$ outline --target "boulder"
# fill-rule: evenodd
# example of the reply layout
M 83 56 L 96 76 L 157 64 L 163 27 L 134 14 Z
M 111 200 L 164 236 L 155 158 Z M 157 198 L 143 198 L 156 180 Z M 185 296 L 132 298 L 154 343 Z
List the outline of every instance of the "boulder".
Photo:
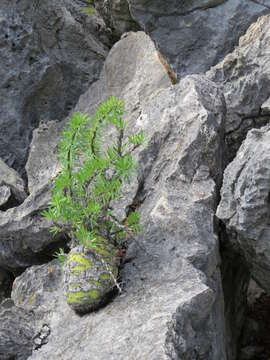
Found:
M 0 306 L 0 316 L 1 320 L 0 325 L 0 356 L 1 360 L 11 360 L 9 359 L 27 360 L 30 355 L 31 355 L 33 346 L 34 326 L 33 327 L 34 318 L 32 314 L 20 308 L 15 306 L 12 300 L 8 299 L 3 302 Z
M 0 243 L 0 267 L 9 270 L 20 270 L 28 266 L 42 262 L 47 261 L 55 250 L 63 244 L 64 239 L 63 235 L 54 236 L 50 231 L 51 223 L 41 215 L 41 211 L 46 208 L 50 199 L 50 191 L 51 183 L 49 183 L 31 195 L 20 205 L 4 212 L 0 212 L 0 230 L 1 234 Z
M 5 162 L 0 159 L 0 207 L 9 201 L 12 196 L 14 204 L 18 204 L 24 201 L 27 196 L 25 189 L 25 185 L 24 181 L 16 171 L 8 166 Z
M 0 303 L 7 298 L 9 298 L 11 293 L 12 285 L 14 278 L 11 274 L 3 269 L 0 268 Z
M 60 169 L 58 158 L 58 145 L 65 122 L 48 121 L 41 123 L 39 127 L 33 131 L 33 137 L 31 142 L 29 154 L 26 166 L 26 170 L 28 181 L 28 189 L 30 193 L 32 193 L 45 186 L 56 176 Z
M 166 57 L 176 73 L 181 77 L 191 74 L 204 72 L 224 58 L 234 47 L 237 43 L 239 38 L 258 17 L 270 11 L 270 5 L 269 0 L 254 1 L 250 0 L 205 0 L 197 1 L 157 0 L 109 0 L 105 2 L 101 0 L 98 2 L 106 3 L 110 14 L 109 18 L 104 16 L 105 22 L 114 29 L 113 23 L 117 25 L 116 35 L 120 30 L 124 31 L 131 30 L 134 23 L 130 23 L 129 12 L 131 17 L 152 39 L 157 45 L 160 50 Z
M 66 298 L 68 304 L 71 308 L 79 313 L 85 313 L 96 310 L 106 303 L 109 295 L 115 286 L 118 276 L 118 265 L 117 258 L 118 254 L 116 249 L 108 244 L 104 239 L 99 239 L 99 245 L 95 251 L 96 252 L 87 251 L 83 251 L 82 247 L 78 246 L 72 249 L 70 253 L 68 254 L 65 266 Z
M 34 351 L 30 359 L 52 359 L 59 358 L 80 360 L 93 359 L 196 359 L 227 360 L 225 326 L 223 296 L 219 265 L 218 238 L 214 231 L 214 214 L 217 201 L 216 185 L 221 182 L 222 168 L 223 125 L 225 109 L 223 96 L 216 85 L 203 76 L 189 76 L 173 88 L 166 69 L 159 59 L 153 44 L 144 33 L 130 34 L 114 46 L 107 59 L 102 77 L 92 88 L 81 97 L 75 110 L 92 112 L 96 105 L 91 94 L 95 93 L 97 102 L 112 94 L 121 97 L 126 105 L 127 131 L 142 128 L 147 135 L 148 145 L 145 149 L 137 149 L 133 155 L 137 158 L 139 173 L 132 183 L 132 190 L 122 200 L 126 208 L 139 208 L 143 232 L 129 243 L 124 266 L 121 275 L 123 293 L 104 308 L 81 318 L 66 306 L 62 286 L 55 285 L 55 293 L 58 300 L 50 315 L 44 317 L 43 323 L 48 324 L 54 336 L 49 336 L 47 344 Z M 35 282 L 28 281 L 29 286 L 36 287 Z M 44 275 L 48 274 L 44 264 Z M 47 304 L 46 296 L 43 303 Z
M 0 19 L 0 77 L 1 81 L 0 90 L 0 155 L 7 164 L 22 173 L 27 159 L 32 130 L 37 127 L 42 120 L 51 119 L 61 120 L 65 118 L 76 103 L 79 97 L 98 77 L 108 50 L 109 41 L 103 33 L 100 19 L 86 15 L 82 10 L 83 2 L 71 0 L 54 0 L 49 2 L 28 0 L 19 1 L 1 0 Z
M 139 30 L 139 26 L 132 18 L 130 13 L 129 4 L 126 0 L 111 0 L 107 1 L 101 0 L 95 0 L 95 7 L 104 20 L 106 25 L 110 30 L 112 34 L 114 39 L 119 39 L 123 33 L 130 31 L 134 31 Z
M 226 129 L 226 140 L 228 151 L 228 158 L 231 162 L 245 137 L 248 131 L 253 128 L 258 128 L 267 124 L 269 119 L 270 111 L 268 103 L 270 88 L 270 67 L 269 63 L 270 35 L 270 15 L 260 17 L 253 25 L 252 23 L 245 35 L 239 39 L 239 44 L 231 54 L 227 55 L 223 61 L 210 70 L 207 74 L 209 78 L 220 86 L 224 94 L 227 106 Z
M 221 200 L 217 210 L 217 216 L 226 226 L 226 230 L 228 234 L 228 240 L 231 244 L 245 259 L 248 264 L 249 269 L 254 280 L 269 294 L 270 290 L 270 258 L 269 237 L 270 229 L 268 220 L 269 216 L 270 169 L 270 127 L 269 125 L 260 129 L 254 129 L 249 132 L 246 139 L 240 148 L 235 159 L 228 166 L 225 170 L 223 184 L 221 192 Z

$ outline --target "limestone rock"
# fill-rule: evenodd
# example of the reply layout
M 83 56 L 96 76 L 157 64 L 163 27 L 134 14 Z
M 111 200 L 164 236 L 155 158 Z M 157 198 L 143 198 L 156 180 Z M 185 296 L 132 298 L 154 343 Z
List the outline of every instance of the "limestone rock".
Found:
M 0 186 L 0 209 L 1 209 L 3 205 L 7 203 L 11 196 L 11 193 L 10 188 L 4 185 L 5 186 Z
M 0 74 L 1 83 L 0 88 L 0 155 L 7 164 L 22 173 L 27 159 L 28 151 L 32 130 L 38 126 L 41 120 L 52 119 L 63 120 L 75 105 L 81 93 L 85 91 L 91 83 L 97 80 L 107 53 L 107 45 L 103 45 L 104 35 L 100 33 L 101 26 L 96 16 L 91 17 L 81 12 L 82 2 L 71 0 L 54 0 L 49 2 L 28 0 L 16 1 L 2 0 L 0 11 Z
M 207 76 L 221 87 L 225 97 L 227 106 L 226 133 L 226 139 L 227 143 L 229 160 L 233 159 L 242 142 L 245 138 L 247 133 L 250 129 L 262 127 L 268 123 L 270 113 L 267 107 L 267 100 L 269 99 L 270 83 L 269 48 L 270 50 L 270 14 L 260 18 L 253 24 L 250 27 L 244 36 L 240 38 L 239 44 L 232 53 L 225 57 L 223 61 L 208 72 Z
M 15 306 L 11 300 L 5 300 L 0 306 L 0 316 L 1 320 L 0 325 L 0 356 L 1 360 L 11 360 L 9 359 L 27 360 L 32 353 L 34 329 L 33 326 L 33 315 L 24 310 L 20 308 Z
M 0 304 L 5 299 L 10 297 L 11 290 L 12 286 L 12 281 L 13 283 L 14 278 L 11 274 L 3 269 L 0 268 Z
M 39 189 L 45 186 L 56 176 L 60 169 L 58 158 L 58 145 L 65 122 L 48 121 L 50 122 L 40 124 L 38 128 L 33 131 L 33 138 L 30 147 L 29 155 L 26 166 L 26 170 L 28 178 L 28 188 L 30 193 Z
M 88 360 L 91 353 L 91 360 L 114 359 L 188 359 L 227 360 L 225 345 L 226 341 L 225 327 L 223 297 L 219 267 L 218 240 L 214 230 L 214 211 L 216 204 L 216 183 L 221 182 L 222 170 L 223 123 L 225 114 L 224 98 L 216 85 L 203 76 L 189 76 L 173 88 L 167 72 L 156 56 L 156 51 L 149 38 L 142 33 L 128 35 L 115 45 L 107 59 L 102 77 L 98 83 L 81 97 L 75 110 L 92 112 L 96 105 L 91 95 L 95 89 L 97 103 L 110 94 L 122 97 L 126 105 L 127 131 L 142 127 L 148 137 L 148 147 L 135 152 L 139 169 L 138 178 L 134 180 L 132 190 L 123 199 L 126 208 L 136 206 L 140 209 L 143 232 L 129 244 L 124 268 L 121 274 L 123 294 L 99 311 L 80 317 L 68 309 L 61 294 L 61 287 L 57 288 L 59 302 L 51 313 L 50 327 L 55 336 L 49 337 L 47 344 L 34 351 L 30 359 L 53 359 L 58 358 Z
M 54 237 L 50 231 L 51 223 L 41 215 L 41 211 L 46 208 L 50 199 L 50 189 L 51 183 L 49 183 L 31 195 L 20 205 L 4 212 L 0 212 L 0 230 L 1 234 L 0 241 L 0 267 L 10 270 L 18 270 L 34 264 L 46 261 L 50 258 L 52 252 L 62 244 L 63 237 L 62 235 Z
M 249 132 L 246 139 L 240 148 L 234 161 L 230 163 L 225 171 L 220 203 L 217 212 L 217 216 L 225 223 L 227 231 L 229 235 L 229 240 L 236 250 L 244 256 L 248 264 L 252 276 L 257 283 L 269 293 L 270 291 L 270 260 L 269 237 L 270 230 L 268 221 L 269 215 L 270 170 L 270 129 L 269 125 L 259 130 L 254 129 Z
M 35 330 L 34 338 L 37 338 L 37 335 L 41 332 L 44 325 L 47 324 L 50 329 L 51 327 L 51 318 L 60 301 L 62 301 L 62 305 L 68 310 L 68 306 L 64 304 L 63 277 L 64 279 L 63 270 L 58 261 L 56 259 L 44 265 L 38 265 L 30 267 L 28 269 L 15 279 L 12 289 L 11 297 L 17 307 L 22 308 L 30 313 L 35 313 L 35 322 L 32 324 Z
M 139 26 L 132 18 L 130 12 L 129 5 L 127 0 L 111 0 L 107 1 L 101 0 L 95 0 L 95 7 L 105 21 L 106 25 L 110 30 L 114 38 L 119 39 L 122 34 L 128 31 L 134 31 L 139 30 Z
M 25 191 L 25 184 L 23 180 L 16 171 L 8 166 L 0 159 L 0 184 L 1 192 L 0 190 L 1 202 L 1 206 L 3 205 L 13 196 L 15 204 L 17 201 L 17 204 L 23 202 L 27 195 Z
M 110 22 L 118 25 L 118 29 L 123 29 L 125 32 L 129 25 L 129 11 L 131 16 L 144 31 L 148 33 L 161 51 L 166 57 L 180 78 L 188 74 L 204 72 L 224 58 L 234 47 L 237 43 L 240 36 L 244 34 L 250 24 L 254 22 L 258 17 L 270 11 L 270 4 L 268 0 L 264 1 L 242 0 L 213 0 L 187 1 L 167 0 L 166 2 L 162 0 L 151 0 L 147 1 L 143 0 L 110 0 L 106 1 L 110 10 Z M 121 3 L 121 10 L 118 8 Z M 133 30 L 130 26 L 129 30 Z
M 95 253 L 83 251 L 81 247 L 76 247 L 72 249 L 68 256 L 65 268 L 67 295 L 67 303 L 72 309 L 80 313 L 86 313 L 97 309 L 104 304 L 115 285 L 115 281 L 118 277 L 117 256 L 117 251 L 104 240 L 99 243 L 99 246 Z

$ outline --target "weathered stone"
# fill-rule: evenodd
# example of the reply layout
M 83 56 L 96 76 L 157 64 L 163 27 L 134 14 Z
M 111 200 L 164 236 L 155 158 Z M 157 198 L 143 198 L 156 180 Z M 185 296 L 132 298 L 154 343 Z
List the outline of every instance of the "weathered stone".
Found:
M 83 251 L 82 247 L 76 247 L 72 249 L 68 256 L 65 267 L 66 295 L 68 305 L 74 310 L 80 313 L 86 313 L 97 309 L 104 304 L 115 285 L 116 280 L 118 276 L 117 252 L 115 248 L 106 243 L 104 239 L 99 239 L 99 244 L 94 253 L 88 250 Z
M 7 203 L 11 196 L 11 192 L 10 188 L 4 185 L 5 186 L 0 186 L 0 209 L 2 209 L 2 206 L 6 203 Z
M 147 135 L 148 148 L 136 150 L 134 155 L 137 159 L 139 170 L 138 178 L 132 182 L 133 189 L 122 199 L 126 209 L 130 206 L 140 207 L 143 232 L 128 247 L 125 266 L 121 274 L 123 294 L 98 312 L 79 317 L 64 305 L 65 299 L 59 294 L 59 303 L 54 309 L 50 324 L 54 336 L 49 337 L 48 343 L 32 353 L 31 359 L 44 358 L 48 360 L 58 358 L 87 360 L 91 353 L 91 359 L 179 359 L 188 360 L 192 359 L 223 360 L 227 359 L 225 347 L 226 340 L 222 288 L 219 268 L 218 239 L 214 232 L 214 211 L 217 199 L 215 181 L 219 184 L 222 174 L 222 146 L 225 106 L 221 92 L 213 83 L 202 76 L 190 76 L 174 87 L 170 87 L 171 82 L 166 70 L 156 56 L 156 51 L 148 38 L 142 33 L 128 35 L 113 48 L 106 62 L 103 77 L 94 86 L 97 102 L 111 94 L 122 97 L 126 105 L 127 132 L 142 128 Z M 96 105 L 92 97 L 93 88 L 81 97 L 76 110 L 93 112 Z M 56 292 L 61 293 L 62 289 L 58 287 Z
M 23 202 L 24 200 L 27 196 L 25 190 L 25 184 L 23 180 L 16 171 L 8 166 L 0 159 L 0 183 L 2 199 L 1 204 L 2 205 L 6 203 L 12 195 L 14 197 L 14 201 L 17 201 L 17 203 Z
M 58 303 L 57 299 L 63 291 L 62 287 L 63 271 L 58 261 L 59 260 L 53 260 L 47 264 L 34 266 L 30 267 L 14 280 L 11 296 L 16 306 L 24 309 L 30 312 L 34 312 L 36 316 L 36 320 L 42 320 L 46 314 L 49 316 Z M 57 295 L 57 290 L 59 287 L 59 292 Z M 64 294 L 60 297 L 64 298 Z
M 0 268 L 0 304 L 5 299 L 10 297 L 12 285 L 14 278 L 11 274 L 3 269 Z
M 207 73 L 208 77 L 220 86 L 225 96 L 227 107 L 226 132 L 226 137 L 229 159 L 232 160 L 249 130 L 253 128 L 259 128 L 268 123 L 270 113 L 267 109 L 267 101 L 269 97 L 270 85 L 270 67 L 269 63 L 270 35 L 270 15 L 266 15 L 258 19 L 256 23 L 252 24 L 245 35 L 240 38 L 239 44 L 232 53 L 225 57 L 223 61 Z
M 0 267 L 11 270 L 24 268 L 31 265 L 40 263 L 49 259 L 53 250 L 59 247 L 63 239 L 62 235 L 54 237 L 50 231 L 51 223 L 41 215 L 41 211 L 46 208 L 50 199 L 50 183 L 49 183 L 30 195 L 21 205 L 10 209 L 4 212 L 0 212 L 0 230 L 1 234 L 0 241 Z
M 38 128 L 33 131 L 33 137 L 30 148 L 28 160 L 26 165 L 26 169 L 28 180 L 28 188 L 30 193 L 43 187 L 56 176 L 60 169 L 58 158 L 58 145 L 63 127 L 65 122 L 59 122 L 52 121 L 40 124 Z
M 228 235 L 228 239 L 235 249 L 244 256 L 248 264 L 252 276 L 257 283 L 269 293 L 270 291 L 270 275 L 269 222 L 269 203 L 270 181 L 270 128 L 269 125 L 259 130 L 254 129 L 249 132 L 245 141 L 240 148 L 235 159 L 229 165 L 225 171 L 220 203 L 217 212 L 217 216 L 225 223 Z
M 136 21 L 143 30 L 148 33 L 161 51 L 168 59 L 176 73 L 181 77 L 190 74 L 204 72 L 224 58 L 235 46 L 240 36 L 244 34 L 250 24 L 255 21 L 258 17 L 270 11 L 270 4 L 269 0 L 261 1 L 245 0 L 205 0 L 201 1 L 171 0 L 151 0 L 147 1 L 143 0 L 108 0 L 106 3 L 110 11 L 110 15 L 108 23 L 117 24 L 119 29 L 126 31 L 129 26 L 129 11 L 132 19 Z M 121 11 L 119 8 L 119 2 L 121 5 Z M 105 22 L 108 17 L 105 16 Z
M 107 1 L 101 0 L 95 0 L 95 7 L 105 21 L 106 25 L 110 30 L 114 38 L 119 39 L 122 34 L 128 31 L 134 31 L 139 30 L 139 26 L 132 18 L 130 13 L 129 6 L 127 0 L 111 0 Z
M 72 0 L 42 1 L 24 0 L 18 2 L 14 0 L 2 0 L 0 11 L 0 77 L 1 81 L 0 90 L 0 155 L 7 164 L 22 173 L 27 157 L 32 130 L 37 127 L 42 120 L 53 119 L 61 120 L 67 116 L 70 111 L 75 105 L 79 97 L 98 77 L 107 53 L 107 48 L 100 40 L 100 23 L 96 16 L 89 17 L 80 10 L 84 3 Z M 104 39 L 104 34 L 102 34 L 102 42 Z
M 0 356 L 1 360 L 8 360 L 12 359 L 25 360 L 30 356 L 32 352 L 33 342 L 34 329 L 33 325 L 34 319 L 33 315 L 22 309 L 14 305 L 13 301 L 9 299 L 4 301 L 0 306 Z

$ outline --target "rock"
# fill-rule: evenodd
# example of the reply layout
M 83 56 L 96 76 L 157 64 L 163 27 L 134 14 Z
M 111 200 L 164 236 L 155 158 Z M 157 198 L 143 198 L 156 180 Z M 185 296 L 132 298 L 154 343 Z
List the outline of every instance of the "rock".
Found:
M 16 171 L 8 166 L 0 159 L 0 188 L 1 204 L 0 206 L 4 205 L 10 198 L 12 195 L 15 203 L 20 203 L 24 201 L 27 196 L 27 195 L 25 191 L 25 185 L 24 181 L 19 175 Z
M 64 299 L 64 294 L 62 290 L 63 270 L 56 259 L 46 264 L 33 266 L 29 268 L 14 280 L 11 296 L 16 306 L 24 309 L 29 312 L 34 312 L 36 316 L 35 320 L 39 322 L 37 329 L 38 331 L 43 324 L 42 320 L 46 315 L 50 316 L 52 312 L 58 304 L 58 298 L 59 296 Z M 59 287 L 59 293 L 56 292 Z
M 96 251 L 96 253 L 84 252 L 81 247 L 76 247 L 72 249 L 68 256 L 65 268 L 67 295 L 66 299 L 69 306 L 74 310 L 80 313 L 86 313 L 98 309 L 104 304 L 115 285 L 116 280 L 118 276 L 117 257 L 117 251 L 104 240 L 100 242 L 100 246 Z
M 58 358 L 87 360 L 91 355 L 91 360 L 114 359 L 196 359 L 226 360 L 226 341 L 225 326 L 223 296 L 219 265 L 218 239 L 214 231 L 214 211 L 217 200 L 216 185 L 221 181 L 222 171 L 223 122 L 225 114 L 224 98 L 216 85 L 203 76 L 189 76 L 173 88 L 165 66 L 159 61 L 156 50 L 148 37 L 142 33 L 130 34 L 114 46 L 107 59 L 102 77 L 92 88 L 81 97 L 75 110 L 92 112 L 97 105 L 91 95 L 95 93 L 97 103 L 111 94 L 122 97 L 126 105 L 127 132 L 142 127 L 148 137 L 148 148 L 138 149 L 134 155 L 137 159 L 139 169 L 138 178 L 132 181 L 132 190 L 122 199 L 126 209 L 137 206 L 140 210 L 143 230 L 140 236 L 130 242 L 121 276 L 123 293 L 104 308 L 96 312 L 80 317 L 67 307 L 61 286 L 54 286 L 57 301 L 50 315 L 45 315 L 42 322 L 50 327 L 53 336 L 49 336 L 47 344 L 34 351 L 30 359 L 53 359 Z M 44 297 L 44 307 L 51 302 Z M 44 276 L 49 272 L 44 267 Z M 29 282 L 35 289 L 35 282 Z
M 44 218 L 41 214 L 42 210 L 46 209 L 50 199 L 52 181 L 58 172 L 60 168 L 57 156 L 58 153 L 57 148 L 61 132 L 66 122 L 49 121 L 41 124 L 33 133 L 33 138 L 31 143 L 29 157 L 26 165 L 26 169 L 28 178 L 28 189 L 31 193 L 23 203 L 16 207 L 17 203 L 13 204 L 13 208 L 4 212 L 0 212 L 0 230 L 1 234 L 0 243 L 0 266 L 9 269 L 20 269 L 44 261 L 50 257 L 52 252 L 62 244 L 65 238 L 63 235 L 54 237 L 50 231 L 51 223 Z M 19 179 L 24 186 L 23 180 L 14 176 L 16 172 L 5 165 L 9 170 L 11 175 L 5 177 L 10 180 L 2 183 L 15 184 L 11 189 L 18 189 L 23 191 L 22 185 L 16 188 L 15 185 L 20 184 Z M 24 191 L 21 195 L 27 196 Z
M 7 203 L 11 196 L 11 192 L 10 188 L 4 185 L 5 186 L 0 186 L 0 209 L 2 209 L 2 206 Z
M 36 128 L 43 119 L 64 119 L 75 105 L 79 97 L 98 77 L 107 53 L 108 40 L 102 31 L 100 21 L 96 16 L 90 17 L 81 11 L 83 4 L 78 1 L 70 0 L 51 1 L 47 3 L 40 1 L 35 3 L 31 0 L 16 1 L 2 0 L 0 14 L 0 76 L 1 80 L 0 91 L 0 140 L 0 155 L 7 164 L 18 170 L 20 174 L 24 172 L 32 130 Z
M 52 253 L 63 244 L 66 238 L 61 235 L 54 237 L 50 231 L 51 223 L 41 215 L 41 211 L 46 208 L 50 199 L 50 189 L 51 185 L 49 182 L 46 186 L 31 194 L 27 198 L 21 205 L 10 209 L 4 212 L 0 212 L 0 230 L 1 234 L 0 241 L 0 267 L 9 270 L 20 270 L 31 265 L 46 261 L 50 258 Z
M 249 267 L 253 279 L 264 289 L 269 293 L 270 291 L 270 271 L 269 228 L 268 220 L 269 212 L 270 170 L 270 129 L 269 125 L 259 130 L 253 129 L 248 134 L 246 139 L 240 148 L 235 159 L 229 165 L 225 170 L 223 184 L 221 192 L 221 201 L 218 207 L 217 216 L 225 223 L 228 236 L 228 240 L 237 251 L 244 256 Z
M 252 278 L 249 284 L 247 296 L 248 306 L 250 307 L 254 306 L 254 305 L 259 298 L 263 295 L 265 295 L 265 292 Z
M 256 23 L 252 24 L 244 36 L 240 38 L 239 44 L 231 54 L 227 55 L 223 61 L 208 72 L 207 76 L 221 87 L 225 97 L 227 106 L 226 133 L 226 138 L 229 160 L 233 159 L 242 142 L 245 138 L 248 131 L 253 128 L 260 128 L 268 123 L 270 113 L 267 109 L 267 100 L 269 99 L 270 83 L 270 68 L 268 60 L 270 45 L 270 15 L 266 15 L 258 19 Z
M 134 31 L 139 30 L 139 26 L 132 18 L 130 12 L 129 5 L 127 0 L 111 0 L 107 1 L 101 0 L 95 0 L 95 7 L 99 13 L 100 13 L 106 24 L 112 33 L 113 37 L 118 40 L 123 33 L 130 31 Z
M 1 320 L 0 325 L 0 356 L 1 360 L 8 360 L 12 359 L 25 360 L 32 354 L 33 341 L 32 341 L 34 333 L 33 322 L 34 320 L 33 315 L 20 308 L 15 306 L 13 302 L 9 299 L 4 301 L 0 306 L 0 316 Z
M 133 20 L 150 36 L 167 59 L 179 77 L 183 77 L 188 74 L 201 73 L 206 71 L 212 66 L 217 64 L 227 54 L 234 48 L 240 36 L 244 34 L 250 24 L 254 22 L 259 16 L 269 12 L 270 6 L 269 1 L 237 0 L 204 0 L 199 2 L 195 1 L 153 0 L 146 1 L 142 0 L 109 0 L 105 2 L 108 6 L 110 14 L 110 23 L 117 24 L 119 29 L 127 31 L 129 24 L 129 11 Z M 133 30 L 130 26 L 129 30 Z
M 41 123 L 39 127 L 33 131 L 33 138 L 30 147 L 29 156 L 26 165 L 26 169 L 28 180 L 28 188 L 30 193 L 31 193 L 45 186 L 56 176 L 60 169 L 58 158 L 58 145 L 65 121 L 60 122 L 52 121 L 45 123 Z
M 12 285 L 14 278 L 11 274 L 3 269 L 0 268 L 0 304 L 5 299 L 10 297 Z

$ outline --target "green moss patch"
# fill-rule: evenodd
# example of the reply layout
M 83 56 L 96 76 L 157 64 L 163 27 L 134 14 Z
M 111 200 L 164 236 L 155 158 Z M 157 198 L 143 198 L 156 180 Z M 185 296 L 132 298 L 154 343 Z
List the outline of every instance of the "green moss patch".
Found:
M 76 304 L 84 305 L 89 304 L 95 303 L 99 300 L 100 296 L 100 294 L 99 290 L 95 289 L 92 289 L 88 291 L 70 292 L 68 292 L 67 297 L 67 302 L 69 305 Z
M 77 253 L 73 253 L 75 254 L 70 254 L 68 259 L 68 263 L 74 263 L 77 265 L 72 266 L 70 271 L 71 271 L 72 274 L 78 274 L 84 271 L 91 269 L 92 265 L 92 262 L 87 258 L 81 254 Z

